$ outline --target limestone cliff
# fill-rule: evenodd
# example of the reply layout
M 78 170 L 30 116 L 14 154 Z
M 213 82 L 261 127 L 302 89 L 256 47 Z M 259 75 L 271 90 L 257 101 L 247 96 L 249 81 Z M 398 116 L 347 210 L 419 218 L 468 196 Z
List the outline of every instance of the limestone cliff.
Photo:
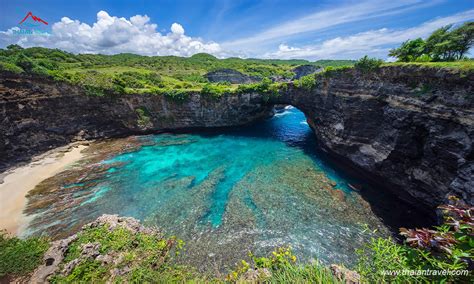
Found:
M 430 209 L 444 202 L 448 194 L 455 194 L 462 197 L 466 202 L 473 204 L 474 182 L 474 73 L 414 66 L 390 66 L 371 72 L 361 72 L 356 69 L 352 69 L 316 76 L 316 86 L 311 91 L 291 88 L 274 102 L 292 104 L 304 112 L 317 137 L 320 146 L 346 165 L 358 171 L 383 187 L 390 189 L 411 203 Z
M 181 129 L 234 126 L 246 124 L 260 118 L 271 115 L 272 106 L 262 104 L 261 96 L 257 94 L 226 95 L 217 100 L 193 93 L 188 100 L 182 102 L 160 95 L 127 95 L 112 97 L 94 97 L 85 95 L 80 88 L 45 78 L 2 74 L 0 78 L 0 145 L 0 171 L 22 160 L 28 160 L 31 156 L 67 143 L 78 140 L 112 137 Z
M 456 194 L 473 205 L 474 179 L 474 72 L 469 72 L 409 65 L 383 67 L 376 71 L 367 72 L 351 69 L 315 75 L 317 85 L 310 90 L 295 87 L 290 84 L 287 90 L 279 96 L 271 98 L 258 94 L 225 95 L 218 99 L 207 98 L 199 94 L 194 94 L 185 102 L 178 102 L 166 97 L 154 95 L 127 95 L 112 97 L 92 97 L 84 95 L 80 88 L 42 78 L 4 74 L 0 78 L 0 171 L 20 160 L 28 159 L 32 155 L 75 140 L 127 135 L 170 130 L 241 125 L 269 115 L 273 104 L 290 104 L 303 111 L 315 133 L 320 147 L 345 166 L 357 171 L 384 189 L 390 190 L 415 205 L 431 211 L 438 205 L 444 203 L 448 194 Z

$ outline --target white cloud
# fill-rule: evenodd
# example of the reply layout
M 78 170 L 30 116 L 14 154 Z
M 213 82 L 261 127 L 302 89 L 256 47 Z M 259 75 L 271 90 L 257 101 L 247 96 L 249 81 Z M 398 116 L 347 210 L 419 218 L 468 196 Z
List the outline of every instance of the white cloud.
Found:
M 57 48 L 77 53 L 95 53 L 112 54 L 126 52 L 148 55 L 168 55 L 189 56 L 196 53 L 203 52 L 219 55 L 224 54 L 219 44 L 214 42 L 206 42 L 199 38 L 193 38 L 186 35 L 183 27 L 177 23 L 172 24 L 170 33 L 164 34 L 157 32 L 157 25 L 151 23 L 148 16 L 136 15 L 129 19 L 110 16 L 106 11 L 99 11 L 97 15 L 97 21 L 91 26 L 85 23 L 65 17 L 52 25 L 51 36 L 16 36 L 13 31 L 18 29 L 17 27 L 4 31 L 0 31 L 0 45 L 5 46 L 12 43 L 17 43 L 25 47 L 38 46 Z
M 184 34 L 184 29 L 181 25 L 177 23 L 173 23 L 171 27 L 171 31 L 175 34 L 182 35 Z
M 400 30 L 388 29 L 386 28 L 358 33 L 347 37 L 338 37 L 324 41 L 321 44 L 298 47 L 292 47 L 281 43 L 277 51 L 265 54 L 264 57 L 270 58 L 306 58 L 310 59 L 335 58 L 350 58 L 355 59 L 367 54 L 372 56 L 387 57 L 389 46 L 399 44 L 409 39 L 428 36 L 431 32 L 440 27 L 450 24 L 455 24 L 474 19 L 474 9 L 450 16 L 436 19 L 411 28 Z
M 305 33 L 318 31 L 342 24 L 347 24 L 352 22 L 401 13 L 409 10 L 418 9 L 435 4 L 440 1 L 407 0 L 393 1 L 370 0 L 360 2 L 356 4 L 348 4 L 335 8 L 328 9 L 316 12 L 303 17 L 274 26 L 248 37 L 237 39 L 222 43 L 224 47 L 244 49 L 275 42 L 287 38 Z

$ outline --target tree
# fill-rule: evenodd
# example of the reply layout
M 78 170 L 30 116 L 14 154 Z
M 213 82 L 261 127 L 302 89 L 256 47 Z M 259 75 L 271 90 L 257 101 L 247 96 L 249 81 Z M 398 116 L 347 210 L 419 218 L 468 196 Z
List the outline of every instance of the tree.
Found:
M 474 22 L 467 22 L 457 28 L 453 29 L 453 25 L 447 25 L 436 30 L 425 40 L 420 38 L 413 40 L 407 40 L 398 48 L 390 50 L 389 55 L 395 57 L 400 61 L 404 62 L 417 61 L 451 61 L 463 59 L 469 50 L 474 44 Z
M 455 60 L 455 45 L 452 39 L 452 35 L 450 31 L 452 25 L 447 25 L 436 30 L 430 35 L 426 41 L 426 48 L 434 60 L 435 61 L 451 61 Z
M 455 50 L 457 54 L 457 59 L 463 59 L 465 55 L 468 51 L 474 44 L 474 22 L 468 22 L 453 31 L 452 30 L 453 37 L 452 35 L 452 39 L 455 43 Z
M 395 57 L 400 61 L 405 62 L 414 61 L 425 53 L 425 42 L 422 38 L 418 38 L 414 40 L 408 40 L 406 41 L 398 48 L 390 50 L 389 56 Z
M 17 44 L 11 44 L 6 47 L 8 51 L 9 50 L 16 51 L 24 49 L 19 45 Z

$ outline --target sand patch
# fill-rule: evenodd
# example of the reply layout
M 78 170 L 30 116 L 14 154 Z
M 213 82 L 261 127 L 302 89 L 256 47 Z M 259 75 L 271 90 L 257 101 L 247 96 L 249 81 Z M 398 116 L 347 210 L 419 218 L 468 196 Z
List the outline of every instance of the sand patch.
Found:
M 45 179 L 54 175 L 62 171 L 72 164 L 78 161 L 84 156 L 81 152 L 89 146 L 77 144 L 77 143 L 55 149 L 37 157 L 27 165 L 12 169 L 2 174 L 2 183 L 0 183 L 0 229 L 6 229 L 9 234 L 20 235 L 23 229 L 24 230 L 28 223 L 28 217 L 22 214 L 27 202 L 26 196 L 29 191 L 35 188 L 35 186 Z

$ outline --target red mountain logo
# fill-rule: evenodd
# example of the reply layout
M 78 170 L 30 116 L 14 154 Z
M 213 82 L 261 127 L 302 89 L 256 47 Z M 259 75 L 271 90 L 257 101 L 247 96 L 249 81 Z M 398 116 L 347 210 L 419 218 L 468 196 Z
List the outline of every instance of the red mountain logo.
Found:
M 46 25 L 48 25 L 48 23 L 39 17 L 36 16 L 31 13 L 33 12 L 28 12 L 28 13 L 19 24 L 22 24 L 24 22 L 30 17 L 36 22 L 40 22 Z

